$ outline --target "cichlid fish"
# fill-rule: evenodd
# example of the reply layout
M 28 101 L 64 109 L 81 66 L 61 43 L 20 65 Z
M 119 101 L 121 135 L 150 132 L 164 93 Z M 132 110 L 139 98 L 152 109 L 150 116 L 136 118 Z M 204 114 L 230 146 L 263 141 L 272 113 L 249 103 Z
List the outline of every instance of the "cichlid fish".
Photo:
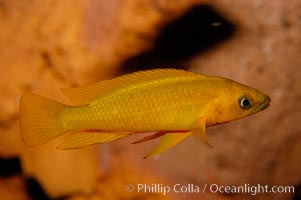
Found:
M 61 91 L 80 106 L 68 106 L 44 97 L 30 93 L 24 94 L 20 101 L 20 109 L 21 115 L 20 119 L 22 136 L 26 145 L 31 147 L 43 144 L 69 131 L 70 136 L 56 148 L 63 149 L 72 149 L 84 147 L 92 144 L 110 142 L 114 140 L 126 137 L 132 134 L 147 132 L 155 132 L 154 134 L 143 138 L 133 143 L 138 143 L 161 137 L 160 142 L 145 158 L 154 156 L 178 144 L 190 135 L 194 135 L 198 137 L 210 146 L 206 138 L 205 131 L 206 127 L 212 126 L 228 122 L 254 114 L 268 107 L 271 100 L 267 95 L 255 89 L 229 79 L 181 70 L 169 69 L 157 69 L 138 72 L 76 88 L 66 88 Z

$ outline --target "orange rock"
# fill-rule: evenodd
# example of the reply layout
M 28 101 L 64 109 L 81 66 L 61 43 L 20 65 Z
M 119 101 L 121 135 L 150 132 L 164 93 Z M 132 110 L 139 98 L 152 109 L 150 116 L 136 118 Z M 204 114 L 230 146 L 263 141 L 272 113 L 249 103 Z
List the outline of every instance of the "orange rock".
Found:
M 137 194 L 125 192 L 125 185 L 130 181 L 165 181 L 172 184 L 179 182 L 192 181 L 199 184 L 210 183 L 233 185 L 239 185 L 246 182 L 252 184 L 260 182 L 272 185 L 294 185 L 300 183 L 301 175 L 299 114 L 300 110 L 300 27 L 299 12 L 301 5 L 296 0 L 283 3 L 274 3 L 270 1 L 232 1 L 220 0 L 216 1 L 180 0 L 173 1 L 121 0 L 106 1 L 100 0 L 91 0 L 85 1 L 75 0 L 15 1 L 5 0 L 0 2 L 0 133 L 0 157 L 21 156 L 22 166 L 26 175 L 35 177 L 51 197 L 57 197 L 75 192 L 84 193 L 70 198 L 78 199 L 137 198 Z M 59 92 L 59 88 L 74 85 L 80 85 L 113 76 L 125 60 L 151 48 L 161 28 L 186 12 L 193 6 L 205 2 L 237 25 L 237 31 L 232 38 L 187 62 L 196 71 L 228 77 L 253 86 L 267 92 L 273 98 L 269 109 L 257 116 L 208 130 L 208 138 L 214 146 L 213 150 L 189 140 L 172 150 L 163 154 L 159 160 L 140 160 L 152 143 L 135 146 L 129 146 L 125 141 L 100 147 L 96 146 L 74 151 L 57 151 L 55 146 L 62 138 L 37 148 L 26 148 L 20 138 L 18 115 L 18 101 L 23 92 L 34 91 L 46 96 L 69 103 Z M 24 193 L 22 181 L 16 180 L 17 184 L 10 184 L 4 180 L 0 180 L 1 186 L 10 185 L 8 191 L 21 190 L 20 200 Z M 240 199 L 238 195 L 228 196 L 209 194 L 201 198 Z M 5 198 L 8 193 L 0 190 L 0 199 Z M 274 196 L 262 194 L 261 198 L 274 199 Z M 153 172 L 145 175 L 145 170 L 149 167 Z M 292 194 L 282 194 L 288 199 Z M 154 197 L 159 199 L 164 197 L 159 195 Z M 190 198 L 200 199 L 199 195 Z M 109 185 L 112 190 L 105 190 Z
M 0 145 L 0 156 L 7 157 L 20 155 L 24 172 L 27 176 L 31 176 L 38 180 L 49 195 L 55 197 L 76 192 L 91 192 L 101 172 L 99 168 L 97 146 L 76 151 L 59 151 L 54 148 L 60 139 L 51 143 L 35 148 L 25 148 L 20 136 L 18 116 L 18 101 L 24 92 L 33 91 L 52 98 L 70 103 L 59 94 L 59 88 L 83 84 L 112 76 L 124 60 L 151 46 L 152 41 L 158 33 L 160 28 L 173 19 L 179 16 L 190 7 L 201 2 L 194 0 L 178 0 L 171 3 L 167 1 L 142 1 L 128 0 L 124 1 L 116 0 L 112 1 L 92 0 L 85 1 L 73 0 L 62 1 L 54 0 L 37 1 L 33 0 L 22 2 L 5 0 L 0 3 L 0 59 L 1 63 L 0 74 L 0 108 L 1 112 L 0 121 L 1 136 Z
M 0 179 L 0 199 L 12 199 L 25 200 L 29 200 L 28 196 L 26 194 L 23 178 L 19 176 L 12 176 L 14 177 L 4 179 Z

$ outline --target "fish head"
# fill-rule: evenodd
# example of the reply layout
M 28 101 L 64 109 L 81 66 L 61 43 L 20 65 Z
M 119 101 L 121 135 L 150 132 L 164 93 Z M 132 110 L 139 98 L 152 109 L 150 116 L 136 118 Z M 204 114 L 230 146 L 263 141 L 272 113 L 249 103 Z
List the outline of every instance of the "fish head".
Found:
M 266 109 L 271 101 L 270 97 L 264 93 L 256 89 L 246 85 L 241 84 L 232 80 L 228 80 L 226 85 L 228 86 L 221 90 L 220 90 L 219 94 L 217 98 L 217 104 L 216 108 L 218 109 L 214 118 L 217 123 L 225 123 L 252 115 Z

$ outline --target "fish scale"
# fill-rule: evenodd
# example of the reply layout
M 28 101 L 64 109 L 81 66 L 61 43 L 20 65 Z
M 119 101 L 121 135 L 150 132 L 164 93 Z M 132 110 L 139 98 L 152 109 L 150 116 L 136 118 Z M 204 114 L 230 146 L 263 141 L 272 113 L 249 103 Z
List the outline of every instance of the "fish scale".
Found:
M 205 108 L 205 105 L 200 105 L 200 103 L 192 102 L 194 100 L 201 103 L 201 100 L 195 98 L 195 93 L 193 89 L 189 91 L 188 87 L 183 87 L 175 85 L 159 86 L 136 91 L 135 90 L 125 91 L 125 94 L 118 94 L 121 96 L 112 95 L 104 98 L 92 103 L 90 106 L 79 107 L 75 112 L 73 107 L 65 113 L 68 119 L 69 123 L 66 128 L 70 128 L 83 129 L 87 128 L 98 129 L 106 131 L 121 131 L 130 129 L 136 131 L 151 131 L 165 129 L 176 129 L 183 130 L 188 129 L 192 122 L 187 123 L 185 120 L 177 118 L 185 118 L 180 116 L 196 116 L 196 112 L 201 112 L 201 107 Z M 78 116 L 81 115 L 80 124 L 78 120 L 73 121 L 69 116 Z M 163 120 L 167 123 L 162 123 Z

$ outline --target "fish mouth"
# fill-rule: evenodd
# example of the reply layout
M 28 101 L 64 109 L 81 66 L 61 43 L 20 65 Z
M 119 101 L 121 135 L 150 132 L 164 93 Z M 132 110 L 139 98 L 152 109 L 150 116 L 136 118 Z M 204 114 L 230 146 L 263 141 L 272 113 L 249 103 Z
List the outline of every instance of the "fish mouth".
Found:
M 270 105 L 268 104 L 272 101 L 271 100 L 269 96 L 267 96 L 264 101 L 260 104 L 258 106 L 255 110 L 255 112 L 257 112 L 261 111 L 265 109 Z

